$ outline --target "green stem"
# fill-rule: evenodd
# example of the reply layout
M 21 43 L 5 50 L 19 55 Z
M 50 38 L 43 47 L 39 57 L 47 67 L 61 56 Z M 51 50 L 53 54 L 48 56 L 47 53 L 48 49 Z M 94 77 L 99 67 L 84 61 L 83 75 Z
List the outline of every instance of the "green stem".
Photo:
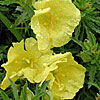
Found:
M 5 25 L 8 29 L 9 30 L 11 31 L 14 36 L 15 36 L 18 41 L 22 40 L 22 37 L 20 33 L 19 35 L 19 33 L 16 29 L 12 28 L 11 27 L 12 23 L 6 18 L 6 15 L 5 17 L 1 11 L 0 13 L 0 19 Z

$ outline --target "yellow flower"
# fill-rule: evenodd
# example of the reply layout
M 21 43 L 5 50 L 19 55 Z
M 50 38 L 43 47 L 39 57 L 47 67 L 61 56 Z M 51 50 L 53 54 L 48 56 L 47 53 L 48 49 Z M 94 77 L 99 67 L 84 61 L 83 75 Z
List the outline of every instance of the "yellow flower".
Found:
M 19 77 L 23 77 L 25 78 L 32 83 L 40 83 L 41 81 L 41 85 L 45 80 L 51 80 L 49 86 L 48 86 L 53 92 L 54 96 L 54 100 L 72 99 L 75 95 L 76 92 L 79 91 L 80 88 L 82 88 L 84 82 L 85 72 L 86 71 L 84 67 L 76 62 L 75 62 L 73 57 L 72 57 L 71 53 L 59 54 L 53 54 L 53 52 L 49 50 L 49 51 L 45 53 L 41 53 L 38 49 L 38 45 L 36 40 L 33 38 L 29 38 L 25 40 L 25 49 L 24 46 L 24 40 L 23 40 L 19 43 L 13 43 L 13 47 L 10 47 L 9 51 L 8 52 L 8 61 L 7 63 L 2 65 L 2 67 L 4 67 L 6 71 L 6 76 L 2 82 L 0 86 L 0 88 L 5 89 L 10 85 L 8 78 L 9 78 L 15 82 Z
M 73 32 L 74 32 L 75 27 L 79 24 L 80 18 L 81 20 L 80 12 L 74 5 L 71 0 L 40 0 L 36 2 L 35 2 L 34 6 L 36 10 L 35 11 L 35 15 L 32 17 L 31 22 L 31 27 L 36 35 L 36 36 L 38 40 L 38 46 L 39 50 L 44 51 L 49 49 L 53 47 L 59 47 L 69 42 Z
M 49 73 L 46 79 L 47 80 L 51 80 L 49 86 L 49 87 L 52 91 L 54 96 L 54 100 L 58 100 L 71 99 L 75 96 L 76 92 L 78 92 L 80 88 L 82 88 L 84 83 L 85 73 L 86 69 L 81 65 L 76 62 L 72 56 L 72 54 L 68 52 L 69 53 L 62 54 L 58 54 L 52 57 L 52 61 L 57 60 L 55 61 L 56 63 L 57 68 L 54 70 L 50 72 Z
M 45 75 L 44 71 L 45 71 L 45 73 L 48 68 L 44 62 L 42 60 L 41 58 L 45 58 L 45 61 L 46 62 L 48 62 L 48 58 L 45 57 L 47 57 L 52 56 L 52 52 L 50 51 L 49 51 L 46 53 L 42 53 L 38 50 L 37 41 L 33 38 L 28 38 L 27 40 L 26 38 L 25 45 L 25 50 L 24 47 L 24 40 L 23 40 L 19 43 L 13 43 L 13 47 L 9 47 L 11 48 L 9 49 L 7 57 L 8 57 L 8 61 L 7 63 L 2 65 L 2 67 L 4 67 L 6 71 L 6 75 L 0 86 L 0 88 L 5 89 L 10 85 L 8 78 L 9 78 L 15 82 L 20 76 L 26 78 L 32 83 L 36 82 L 38 83 L 42 80 L 44 79 L 41 79 L 45 77 Z M 40 58 L 41 60 L 39 60 Z

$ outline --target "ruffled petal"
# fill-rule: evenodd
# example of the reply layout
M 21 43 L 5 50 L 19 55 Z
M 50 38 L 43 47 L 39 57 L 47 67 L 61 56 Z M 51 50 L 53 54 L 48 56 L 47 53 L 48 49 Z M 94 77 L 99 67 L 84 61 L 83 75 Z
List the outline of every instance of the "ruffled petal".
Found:
M 9 75 L 8 74 L 8 72 L 0 85 L 0 88 L 4 90 L 10 85 L 10 81 L 7 79 L 9 78 L 13 81 L 15 82 L 18 78 L 17 74 L 16 73 L 9 77 L 8 77 Z
M 70 41 L 70 37 L 71 37 L 73 32 L 74 32 L 75 27 L 78 25 L 81 18 L 81 16 L 80 12 L 75 6 L 72 2 L 71 0 L 44 0 L 40 1 L 40 0 L 36 2 L 34 6 L 36 8 L 35 13 L 35 14 L 32 18 L 31 23 L 31 27 L 36 35 L 38 42 L 38 46 L 39 50 L 44 51 L 49 49 L 53 47 L 59 47 L 64 45 Z
M 56 65 L 58 65 L 58 69 L 54 71 L 56 72 L 54 73 L 55 79 L 55 81 L 52 87 L 52 89 L 54 93 L 54 95 L 59 97 L 63 99 L 71 99 L 75 96 L 76 92 L 78 92 L 81 87 L 82 89 L 83 85 L 85 76 L 85 72 L 86 70 L 83 66 L 79 64 L 75 61 L 74 60 L 74 59 L 71 54 L 72 53 L 68 53 L 67 58 L 67 62 L 61 62 Z
M 23 40 L 19 43 L 13 43 L 13 46 L 9 48 L 11 49 L 8 50 L 7 59 L 8 57 L 8 62 L 10 62 L 14 60 L 15 59 L 17 58 L 15 57 L 23 56 L 25 54 L 24 47 L 24 40 Z
M 39 22 L 38 17 L 43 14 L 49 11 L 51 9 L 49 8 L 43 10 L 39 9 L 41 10 L 35 12 L 36 15 L 32 17 L 31 22 L 31 27 L 34 31 L 34 33 L 35 33 L 38 40 L 38 49 L 42 51 L 46 51 L 50 49 L 50 39 L 48 31 L 42 24 L 39 24 Z
M 30 37 L 32 38 L 27 38 L 25 41 L 25 46 L 26 50 L 30 57 L 30 59 L 32 57 L 33 59 L 37 59 L 41 56 L 41 52 L 38 50 L 38 46 L 37 42 L 34 38 Z M 31 55 L 31 56 L 30 56 L 30 55 Z

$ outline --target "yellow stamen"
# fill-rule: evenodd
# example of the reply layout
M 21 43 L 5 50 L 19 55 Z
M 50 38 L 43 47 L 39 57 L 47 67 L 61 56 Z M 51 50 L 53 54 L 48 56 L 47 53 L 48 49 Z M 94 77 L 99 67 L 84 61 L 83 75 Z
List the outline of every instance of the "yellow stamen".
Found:
M 61 73 L 59 73 L 59 76 L 65 77 L 65 75 Z
M 55 75 L 55 81 L 58 83 L 56 84 L 60 84 L 60 81 L 57 75 Z
M 53 31 L 54 29 L 54 24 L 52 19 L 51 21 L 51 27 Z
M 48 13 L 48 17 L 49 19 L 51 15 L 49 14 L 51 13 Z
M 31 61 L 31 68 L 33 68 L 33 61 Z
M 25 58 L 22 59 L 25 60 L 29 65 L 30 61 L 30 60 Z
M 53 82 L 58 86 L 59 86 L 59 83 L 56 81 Z
M 48 26 L 48 25 L 45 21 L 44 26 Z

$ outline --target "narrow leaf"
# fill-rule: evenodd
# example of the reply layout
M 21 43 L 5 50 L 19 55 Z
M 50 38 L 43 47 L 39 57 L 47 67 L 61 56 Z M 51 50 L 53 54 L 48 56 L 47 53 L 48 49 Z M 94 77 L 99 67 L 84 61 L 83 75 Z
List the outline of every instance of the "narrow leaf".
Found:
M 27 12 L 24 11 L 16 20 L 14 24 L 13 23 L 12 27 L 15 27 L 20 24 L 26 19 L 27 19 Z
M 9 80 L 13 89 L 13 95 L 14 93 L 15 100 L 19 100 L 18 92 L 15 84 L 10 78 Z
M 17 3 L 15 2 L 19 0 L 3 0 L 5 1 L 0 1 L 0 4 L 3 5 L 9 5 L 15 3 Z
M 34 100 L 33 97 L 34 99 L 34 94 L 27 86 L 27 100 Z
M 46 88 L 48 85 L 50 81 L 49 79 L 48 81 L 44 82 L 41 87 L 37 88 L 36 95 L 34 96 L 34 100 L 40 100 L 38 99 L 46 93 L 45 89 L 46 91 Z
M 5 93 L 4 91 L 0 90 L 0 93 L 3 99 L 4 100 L 11 100 Z
M 0 12 L 0 20 L 5 24 L 9 31 L 10 30 L 11 31 L 14 36 L 15 36 L 18 41 L 22 40 L 22 37 L 16 29 L 12 28 L 11 27 L 12 23 Z
M 20 100 L 27 100 L 27 82 L 24 86 L 24 89 L 22 90 Z
M 93 83 L 95 79 L 96 70 L 96 66 L 90 66 L 89 75 L 89 83 Z M 89 84 L 89 89 L 91 86 L 91 84 Z
M 86 49 L 81 41 L 78 40 L 73 37 L 71 37 L 72 40 L 79 45 L 84 49 Z
M 40 93 L 44 91 L 45 91 L 45 90 L 48 85 L 50 81 L 49 79 L 48 81 L 44 82 L 37 92 Z

